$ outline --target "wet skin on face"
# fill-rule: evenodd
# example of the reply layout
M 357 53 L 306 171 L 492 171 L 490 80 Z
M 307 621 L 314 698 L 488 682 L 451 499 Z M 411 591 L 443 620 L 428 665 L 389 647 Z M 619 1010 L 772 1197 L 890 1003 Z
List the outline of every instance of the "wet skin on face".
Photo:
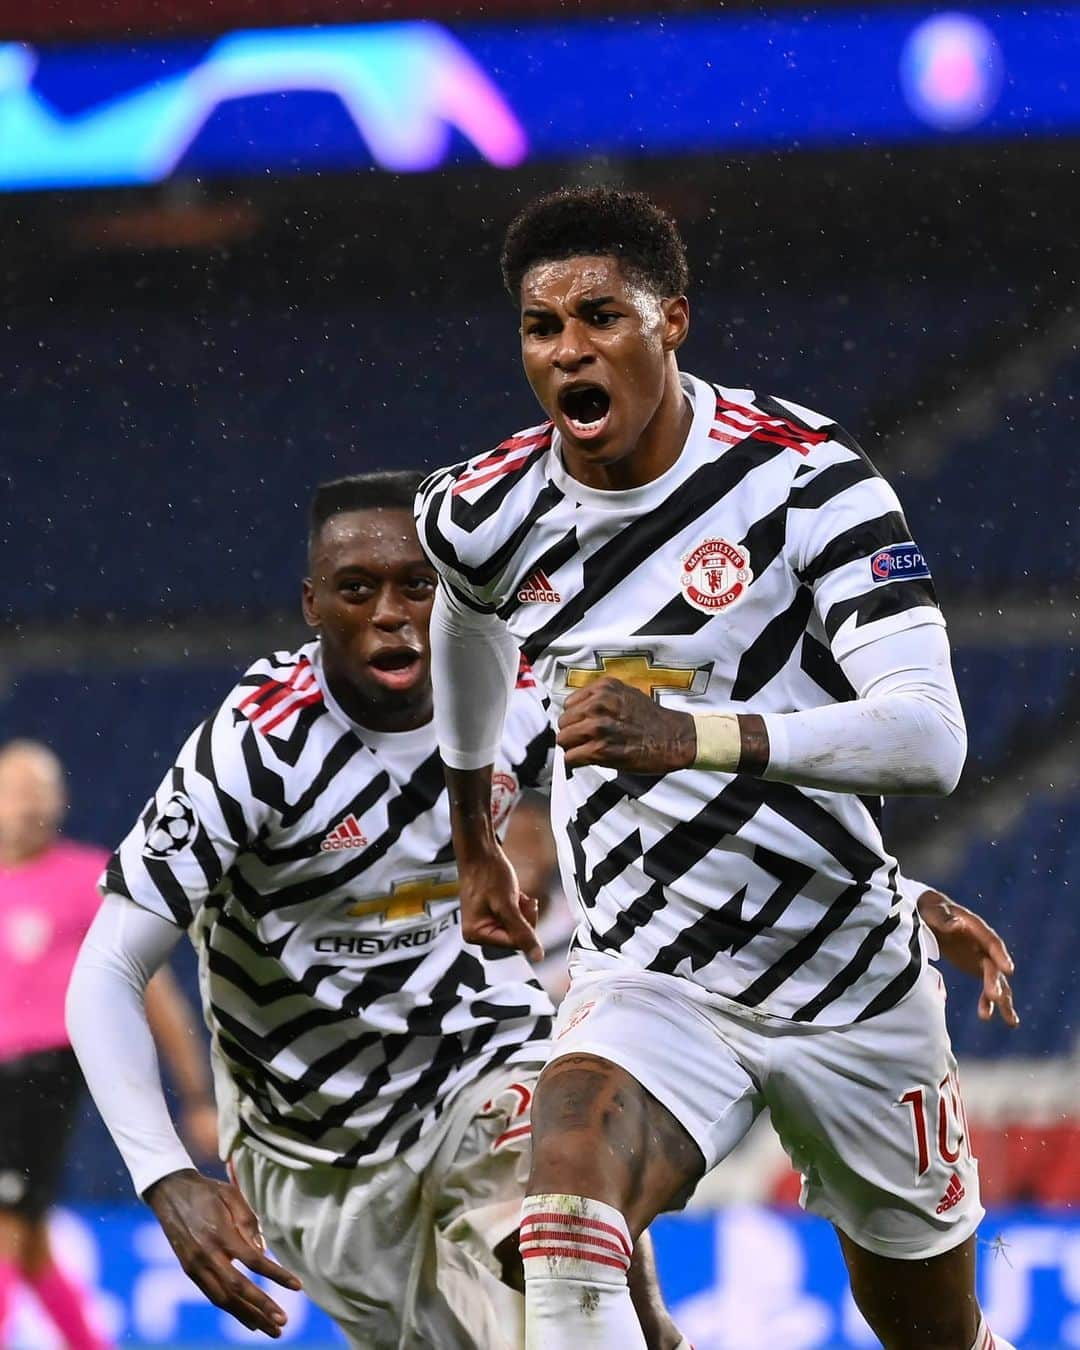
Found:
M 616 257 L 586 255 L 536 264 L 526 272 L 521 284 L 521 339 L 523 366 L 534 393 L 560 433 L 565 464 L 571 475 L 590 487 L 612 490 L 639 486 L 659 476 L 677 460 L 690 426 L 691 412 L 680 385 L 675 354 L 689 330 L 689 307 L 685 297 L 662 298 L 650 286 L 626 274 Z
M 436 573 L 422 553 L 411 513 L 395 507 L 345 512 L 330 518 L 320 530 L 309 555 L 310 576 L 303 582 L 303 606 L 306 622 L 320 633 L 325 673 L 331 690 L 351 718 L 373 730 L 394 731 L 411 730 L 426 724 L 432 717 L 429 639 L 430 614 L 436 590 Z

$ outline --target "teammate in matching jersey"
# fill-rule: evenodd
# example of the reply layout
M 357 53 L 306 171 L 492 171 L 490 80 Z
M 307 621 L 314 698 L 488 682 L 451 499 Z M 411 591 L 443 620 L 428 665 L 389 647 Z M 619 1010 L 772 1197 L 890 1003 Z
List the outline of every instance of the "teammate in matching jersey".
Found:
M 80 956 L 69 996 L 69 1026 L 88 1084 L 132 1175 L 193 1280 L 246 1325 L 279 1336 L 285 1312 L 231 1264 L 234 1258 L 289 1289 L 303 1284 L 358 1349 L 517 1347 L 523 1332 L 516 1233 L 528 1167 L 532 1084 L 546 1053 L 552 1007 L 520 953 L 463 944 L 445 783 L 432 718 L 427 629 L 437 578 L 419 546 L 411 513 L 419 474 L 376 474 L 325 485 L 314 498 L 304 612 L 317 640 L 254 663 L 216 713 L 193 733 L 104 874 L 104 903 Z M 187 929 L 196 950 L 213 1055 L 223 1151 L 236 1185 L 201 1177 L 174 1133 L 161 1092 L 143 1008 L 144 984 Z M 522 788 L 546 786 L 555 738 L 546 701 L 526 667 L 516 679 L 493 772 L 493 828 L 500 827 Z M 682 1341 L 660 1303 L 649 1254 L 635 1273 L 642 1328 L 650 1346 L 671 1350 Z M 283 1267 L 263 1251 L 260 1224 Z
M 937 973 L 928 968 L 918 910 L 878 829 L 882 793 L 949 793 L 962 768 L 967 738 L 931 577 L 893 491 L 842 427 L 796 403 L 680 373 L 675 355 L 689 332 L 686 255 L 674 224 L 642 196 L 603 189 L 555 194 L 530 205 L 510 228 L 503 252 L 504 281 L 520 308 L 524 371 L 548 418 L 478 457 L 430 476 L 418 501 L 419 536 L 443 580 L 432 621 L 436 722 L 448 773 L 466 939 L 539 951 L 531 915 L 489 821 L 489 778 L 520 647 L 554 700 L 560 718 L 552 813 L 565 889 L 579 912 L 570 988 L 533 1108 L 534 1156 L 522 1227 L 529 1347 L 548 1349 L 642 1345 L 624 1280 L 635 1240 L 657 1213 L 676 1204 L 736 1144 L 765 1105 L 804 1178 L 803 1204 L 836 1224 L 860 1309 L 889 1349 L 989 1350 L 995 1343 L 974 1297 L 975 1231 L 982 1214 Z

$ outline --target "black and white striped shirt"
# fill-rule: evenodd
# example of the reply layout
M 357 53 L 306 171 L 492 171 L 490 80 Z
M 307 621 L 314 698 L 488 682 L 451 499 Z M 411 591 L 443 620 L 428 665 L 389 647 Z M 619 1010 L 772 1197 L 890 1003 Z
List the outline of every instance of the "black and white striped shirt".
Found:
M 551 424 L 520 432 L 488 455 L 431 475 L 420 492 L 420 537 L 447 586 L 451 603 L 503 619 L 556 703 L 604 673 L 614 675 L 683 712 L 791 713 L 849 700 L 855 695 L 838 662 L 873 639 L 943 622 L 925 563 L 913 542 L 896 496 L 846 431 L 796 404 L 682 377 L 694 418 L 683 453 L 657 480 L 627 491 L 592 490 L 566 473 Z M 567 774 L 559 754 L 553 792 L 553 820 L 566 892 L 581 906 L 576 942 L 593 966 L 608 959 L 687 977 L 748 1014 L 828 1025 L 846 1024 L 892 1007 L 912 988 L 921 965 L 917 915 L 897 886 L 897 866 L 880 837 L 877 799 L 691 769 L 652 778 L 589 765 Z
M 411 732 L 375 733 L 354 724 L 336 703 L 322 675 L 319 644 L 255 662 L 213 717 L 192 734 L 135 826 L 112 858 L 102 885 L 189 929 L 197 950 L 225 1140 L 243 1136 L 251 1146 L 289 1164 L 368 1165 L 394 1156 L 432 1133 L 428 1128 L 457 1090 L 500 1062 L 543 1059 L 552 1009 L 523 956 L 463 944 L 446 794 L 433 724 Z M 501 821 L 524 787 L 547 787 L 554 736 L 545 700 L 525 670 L 513 696 L 495 776 L 493 808 Z

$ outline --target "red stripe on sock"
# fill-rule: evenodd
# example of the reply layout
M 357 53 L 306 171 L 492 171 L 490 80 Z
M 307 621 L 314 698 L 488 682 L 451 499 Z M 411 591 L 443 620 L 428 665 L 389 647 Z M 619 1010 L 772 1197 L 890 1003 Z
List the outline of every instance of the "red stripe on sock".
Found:
M 596 1228 L 616 1238 L 629 1258 L 632 1249 L 624 1233 L 614 1226 L 606 1222 L 588 1217 L 549 1211 L 534 1211 L 525 1216 L 521 1224 L 522 1233 L 528 1227 L 541 1222 L 562 1225 Z
M 624 1259 L 618 1259 L 598 1254 L 585 1254 L 571 1249 L 542 1246 L 533 1248 L 522 1248 L 520 1253 L 523 1260 L 539 1257 L 563 1257 L 605 1265 L 625 1272 L 629 1266 L 629 1262 Z
M 577 1245 L 586 1244 L 619 1254 L 626 1255 L 625 1249 L 613 1242 L 603 1238 L 590 1236 L 583 1237 L 555 1228 L 545 1228 L 536 1230 L 530 1230 L 528 1240 L 533 1243 L 548 1241 L 555 1241 Z

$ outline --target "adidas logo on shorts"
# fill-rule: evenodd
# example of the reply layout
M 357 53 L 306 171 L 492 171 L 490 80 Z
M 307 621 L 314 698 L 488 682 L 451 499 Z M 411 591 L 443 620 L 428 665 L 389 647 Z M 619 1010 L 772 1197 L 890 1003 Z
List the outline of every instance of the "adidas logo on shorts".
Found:
M 320 846 L 321 851 L 336 851 L 346 849 L 365 847 L 369 842 L 364 835 L 354 814 L 350 813 L 333 829 L 322 840 Z
M 561 596 L 553 587 L 545 572 L 539 568 L 517 593 L 517 600 L 524 604 L 532 603 L 553 604 L 561 603 Z
M 936 1208 L 936 1213 L 940 1215 L 955 1207 L 966 1196 L 966 1189 L 954 1172 L 949 1181 L 944 1195 Z

